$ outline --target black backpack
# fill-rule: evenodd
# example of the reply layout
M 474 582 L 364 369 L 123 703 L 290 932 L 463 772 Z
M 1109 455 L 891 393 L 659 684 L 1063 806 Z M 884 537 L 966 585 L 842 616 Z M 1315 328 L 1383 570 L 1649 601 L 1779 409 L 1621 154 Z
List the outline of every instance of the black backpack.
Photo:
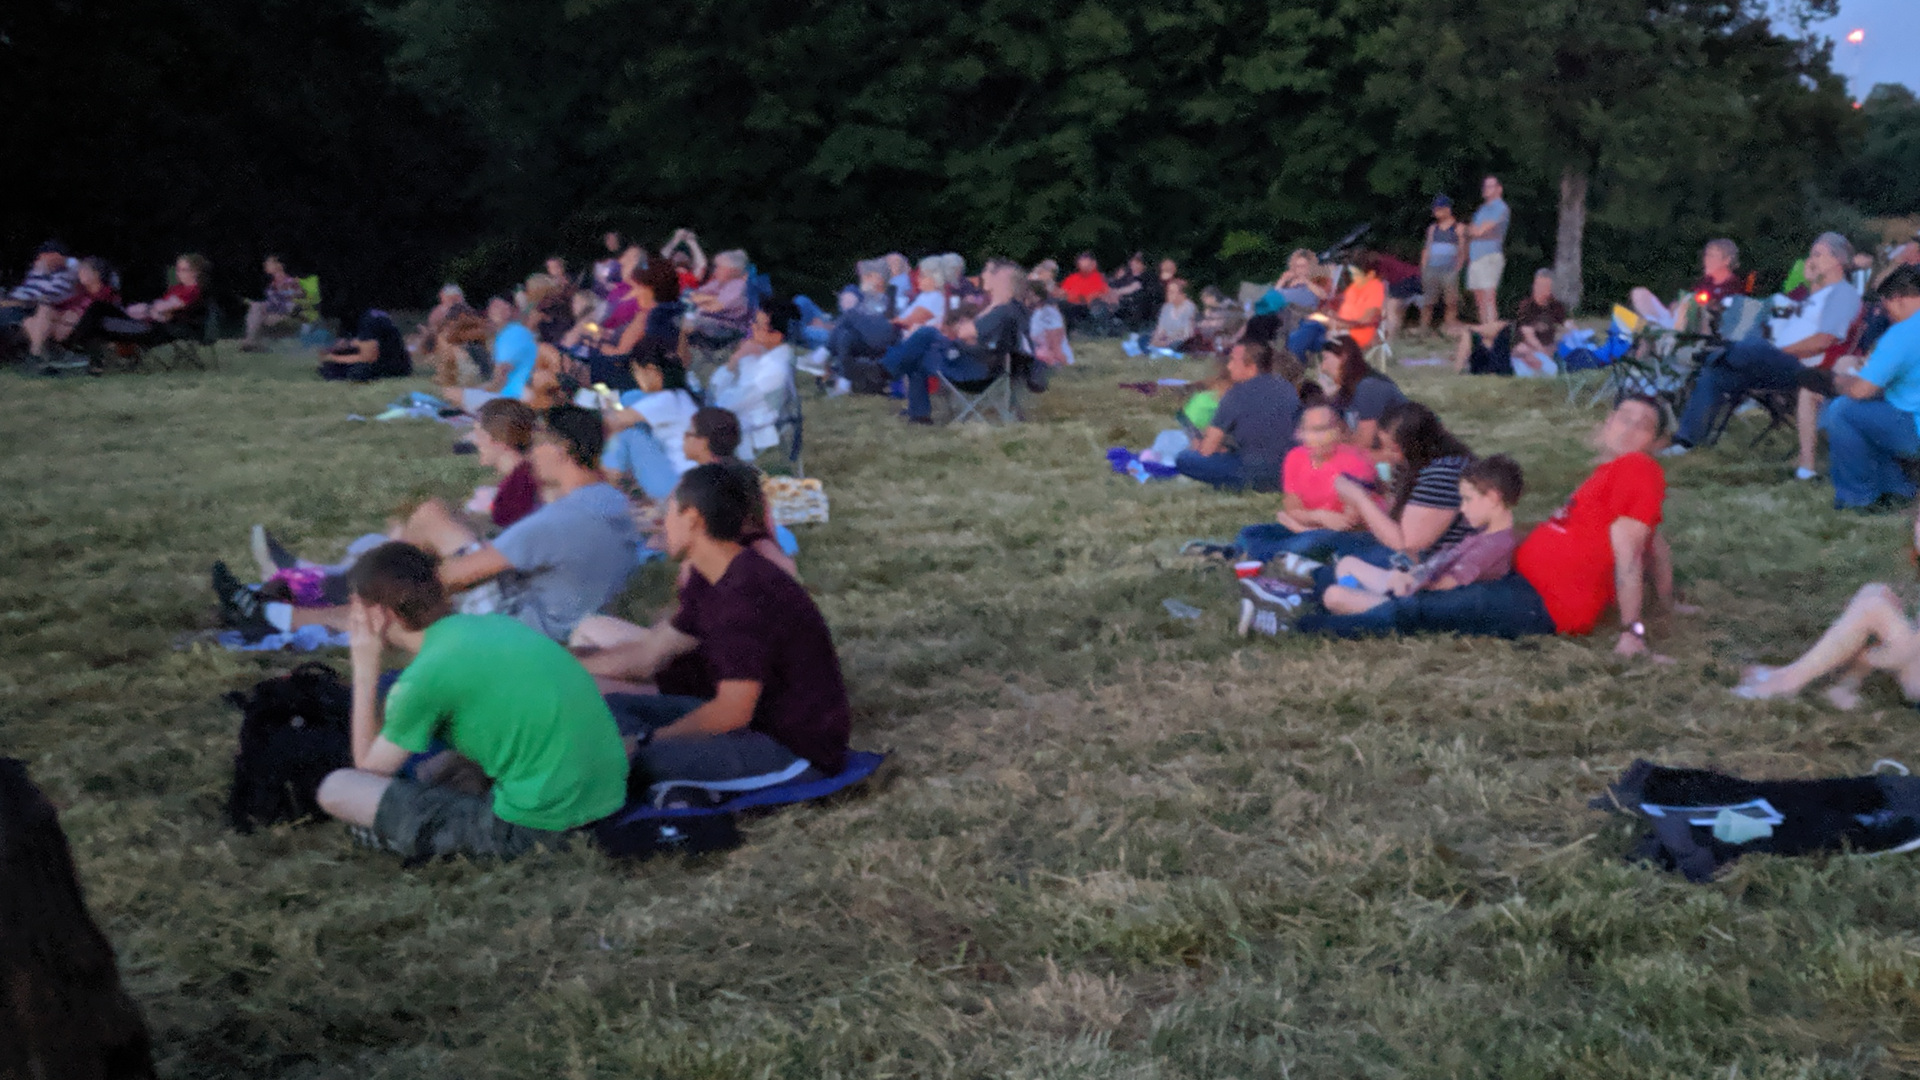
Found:
M 262 680 L 248 691 L 228 693 L 224 698 L 244 714 L 227 809 L 228 824 L 245 834 L 259 826 L 318 817 L 322 814 L 316 799 L 317 787 L 329 772 L 351 766 L 351 687 L 328 665 L 307 662 L 286 675 Z

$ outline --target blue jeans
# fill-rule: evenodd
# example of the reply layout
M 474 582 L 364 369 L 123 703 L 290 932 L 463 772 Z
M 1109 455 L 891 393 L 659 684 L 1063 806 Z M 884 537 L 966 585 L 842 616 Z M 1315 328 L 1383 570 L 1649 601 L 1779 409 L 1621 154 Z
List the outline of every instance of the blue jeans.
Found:
M 1716 361 L 1703 370 L 1683 410 L 1676 433 L 1676 440 L 1695 447 L 1706 439 L 1708 425 L 1718 406 L 1754 390 L 1795 390 L 1803 367 L 1802 362 L 1763 339 L 1749 338 L 1733 345 Z
M 1901 411 L 1883 399 L 1859 400 L 1839 396 L 1824 408 L 1819 425 L 1827 431 L 1835 509 L 1864 508 L 1887 496 L 1906 501 L 1915 495 L 1915 486 L 1900 464 L 1920 456 L 1920 435 L 1914 415 Z
M 602 456 L 602 467 L 618 472 L 631 474 L 642 491 L 655 501 L 663 500 L 671 494 L 678 482 L 679 474 L 664 448 L 648 427 L 642 425 L 623 430 L 608 440 Z
M 1366 532 L 1343 532 L 1323 529 L 1295 532 L 1279 523 L 1250 525 L 1240 532 L 1236 543 L 1246 559 L 1264 562 L 1286 552 L 1330 564 L 1349 554 L 1375 565 L 1387 566 L 1392 552 Z
M 889 374 L 896 377 L 905 376 L 909 417 L 930 418 L 931 406 L 927 382 L 929 377 L 943 374 L 958 383 L 985 379 L 989 372 L 980 361 L 956 347 L 935 328 L 924 326 L 887 351 L 880 361 Z
M 1204 455 L 1193 449 L 1188 449 L 1177 453 L 1174 464 L 1180 474 L 1218 488 L 1238 490 L 1245 486 L 1244 469 L 1240 458 L 1237 453 L 1227 452 Z
M 1352 638 L 1399 634 L 1444 633 L 1511 638 L 1555 633 L 1554 626 L 1537 591 L 1517 572 L 1501 579 L 1448 590 L 1424 591 L 1391 600 L 1359 615 L 1335 615 L 1319 612 L 1303 617 L 1298 624 L 1299 630 Z
M 792 300 L 800 312 L 800 320 L 788 330 L 789 336 L 796 344 L 811 348 L 827 346 L 835 321 L 834 317 L 823 311 L 809 298 L 803 295 L 796 295 Z M 825 320 L 827 326 L 814 325 L 815 320 Z
M 1327 339 L 1327 325 L 1317 320 L 1306 319 L 1287 337 L 1287 347 L 1296 357 L 1323 350 Z

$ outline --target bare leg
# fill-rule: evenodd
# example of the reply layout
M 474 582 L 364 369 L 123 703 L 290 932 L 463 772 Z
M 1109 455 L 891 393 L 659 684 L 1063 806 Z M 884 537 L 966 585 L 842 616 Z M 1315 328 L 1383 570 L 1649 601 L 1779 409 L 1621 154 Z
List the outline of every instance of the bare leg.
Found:
M 571 635 L 568 642 L 569 647 L 576 650 L 598 650 L 645 639 L 652 631 L 651 629 L 612 616 L 590 615 L 581 620 Z
M 340 769 L 331 773 L 323 780 L 316 793 L 318 804 L 331 816 L 351 824 L 366 827 L 372 827 L 382 797 L 395 778 L 355 769 Z
M 475 542 L 478 537 L 469 525 L 437 499 L 430 499 L 419 506 L 400 529 L 397 538 L 437 553 L 444 558 L 451 557 Z
M 1872 667 L 1898 670 L 1909 665 L 1916 641 L 1915 629 L 1907 623 L 1892 589 L 1877 583 L 1862 587 L 1836 622 L 1806 653 L 1789 665 L 1775 670 L 1759 681 L 1743 680 L 1743 685 L 1752 682 L 1758 696 L 1767 698 L 1793 695 L 1821 676 L 1844 669 L 1851 669 L 1865 659 Z M 1879 646 L 1869 651 L 1867 645 L 1877 639 Z
M 1471 353 L 1471 333 L 1467 328 L 1462 328 L 1458 331 L 1452 364 L 1453 369 L 1456 373 L 1465 374 L 1468 370 Z
M 1322 603 L 1329 612 L 1339 615 L 1349 615 L 1362 613 L 1387 602 L 1388 597 L 1362 589 L 1357 589 L 1337 584 L 1327 587 L 1322 596 Z
M 341 632 L 348 632 L 351 609 L 345 605 L 336 607 L 296 607 L 292 609 L 291 628 L 296 629 L 310 625 L 326 627 Z
M 245 333 L 242 345 L 248 347 L 257 346 L 266 321 L 267 313 L 266 305 L 259 301 L 251 301 L 247 302 L 247 313 L 245 321 Z
M 28 337 L 31 357 L 37 360 L 42 358 L 47 343 L 52 335 L 53 323 L 52 309 L 46 305 L 41 305 L 20 324 Z
M 1350 556 L 1340 558 L 1335 565 L 1336 577 L 1352 577 L 1359 581 L 1363 589 L 1369 592 L 1386 594 L 1392 571 L 1375 566 Z
M 1796 417 L 1799 452 L 1798 467 L 1811 474 L 1815 469 L 1818 434 L 1818 416 L 1826 398 L 1802 388 L 1798 393 L 1796 408 Z
M 1853 664 L 1840 674 L 1824 693 L 1828 701 L 1840 710 L 1852 710 L 1860 704 L 1860 690 L 1865 678 L 1874 668 L 1863 654 Z

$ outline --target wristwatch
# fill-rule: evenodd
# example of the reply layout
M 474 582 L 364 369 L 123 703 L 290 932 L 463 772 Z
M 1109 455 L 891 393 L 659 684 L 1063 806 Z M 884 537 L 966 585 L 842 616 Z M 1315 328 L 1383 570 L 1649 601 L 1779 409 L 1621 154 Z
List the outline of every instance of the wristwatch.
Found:
M 1629 633 L 1643 640 L 1646 638 L 1646 631 L 1645 624 L 1640 621 L 1635 621 L 1623 628 L 1625 632 Z

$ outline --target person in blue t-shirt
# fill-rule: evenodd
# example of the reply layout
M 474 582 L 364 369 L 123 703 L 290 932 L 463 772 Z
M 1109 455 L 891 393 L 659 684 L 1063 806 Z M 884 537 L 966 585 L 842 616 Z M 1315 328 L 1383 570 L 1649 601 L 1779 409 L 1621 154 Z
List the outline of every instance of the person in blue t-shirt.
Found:
M 492 345 L 493 374 L 486 386 L 463 392 L 462 405 L 470 412 L 474 412 L 487 401 L 500 397 L 522 400 L 537 359 L 538 342 L 532 330 L 518 318 L 514 302 L 502 296 L 494 296 L 488 303 L 487 316 L 494 330 Z
M 1920 459 L 1920 320 L 1912 317 L 1920 308 L 1920 267 L 1902 266 L 1886 277 L 1878 292 L 1892 325 L 1880 338 L 1858 375 L 1834 375 L 1835 396 L 1822 415 L 1821 426 L 1827 433 L 1836 509 L 1877 510 L 1905 504 L 1913 499 L 1917 488 L 1906 470 Z

